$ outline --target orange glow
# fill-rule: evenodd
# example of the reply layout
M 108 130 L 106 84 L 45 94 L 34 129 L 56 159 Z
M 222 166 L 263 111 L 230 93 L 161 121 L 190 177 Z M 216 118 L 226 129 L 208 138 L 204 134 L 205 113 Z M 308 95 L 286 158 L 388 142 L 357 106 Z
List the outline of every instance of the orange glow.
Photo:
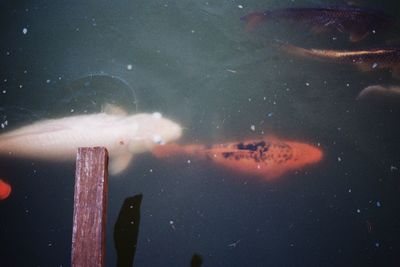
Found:
M 294 141 L 285 141 L 274 138 L 262 140 L 237 142 L 213 145 L 209 148 L 199 145 L 187 145 L 183 146 L 176 144 L 171 144 L 157 147 L 153 151 L 154 155 L 161 158 L 170 157 L 184 154 L 210 159 L 218 165 L 236 172 L 239 172 L 245 175 L 252 175 L 260 177 L 265 180 L 270 181 L 275 179 L 290 171 L 300 170 L 306 166 L 317 163 L 322 160 L 323 152 L 318 148 L 308 144 Z
M 0 180 L 0 200 L 4 200 L 8 198 L 11 193 L 12 189 L 11 190 L 11 185 L 10 185 L 1 179 Z

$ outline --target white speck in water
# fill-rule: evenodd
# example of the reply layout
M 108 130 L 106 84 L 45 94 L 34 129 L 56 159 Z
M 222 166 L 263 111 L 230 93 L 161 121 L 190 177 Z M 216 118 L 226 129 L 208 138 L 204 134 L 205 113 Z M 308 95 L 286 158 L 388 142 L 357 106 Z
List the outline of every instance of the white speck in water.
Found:
M 337 158 L 338 162 L 341 162 L 343 160 L 341 159 L 343 158 L 339 157 Z
M 376 248 L 380 247 L 380 243 L 376 242 L 375 245 Z
M 8 91 L 4 90 L 2 92 L 3 94 L 7 94 L 5 93 Z
M 373 69 L 377 67 L 378 65 L 378 63 L 373 63 L 372 67 Z
M 248 98 L 248 101 L 251 102 L 253 100 L 250 98 Z
M 152 173 L 153 171 L 153 169 L 150 169 L 149 172 Z
M 128 69 L 126 70 L 132 70 L 133 67 L 132 64 L 128 64 L 126 68 Z
M 187 163 L 190 164 L 191 162 L 190 158 L 189 160 L 188 158 Z
M 361 213 L 361 210 L 359 209 L 355 210 L 358 212 L 356 213 Z
M 376 30 L 372 30 L 372 33 L 375 34 L 376 34 Z
M 381 207 L 381 205 L 380 201 L 377 201 L 376 204 L 377 207 Z
M 19 88 L 23 88 L 23 85 L 21 84 L 20 83 Z
M 306 82 L 305 84 L 307 87 L 310 86 L 310 83 Z
M 351 193 L 352 191 L 352 189 L 349 189 L 348 192 Z
M 348 83 L 346 83 L 346 87 L 349 87 L 351 85 Z
M 74 109 L 71 109 L 70 112 L 73 113 L 74 111 Z
M 169 223 L 172 229 L 175 230 L 176 229 L 174 223 L 174 221 L 170 220 Z
M 195 30 L 191 30 L 192 35 L 194 32 L 195 34 Z
M 26 35 L 28 31 L 28 29 L 27 28 L 23 28 L 22 31 L 23 34 Z
M 398 167 L 397 167 L 393 165 L 392 166 L 391 164 L 390 169 L 391 172 L 399 170 L 398 169 Z
M 49 79 L 47 79 L 46 82 L 48 84 L 52 81 Z
M 238 5 L 239 10 L 240 9 L 243 9 L 243 5 Z
M 251 125 L 250 128 L 252 131 L 255 131 L 255 125 Z

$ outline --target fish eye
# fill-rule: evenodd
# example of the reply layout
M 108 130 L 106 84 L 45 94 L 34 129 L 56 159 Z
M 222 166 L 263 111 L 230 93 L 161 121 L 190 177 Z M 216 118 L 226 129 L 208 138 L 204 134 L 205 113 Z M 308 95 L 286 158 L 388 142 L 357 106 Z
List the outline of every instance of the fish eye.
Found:
M 165 143 L 161 136 L 157 135 L 155 135 L 152 137 L 152 141 L 156 144 L 162 145 L 165 144 Z

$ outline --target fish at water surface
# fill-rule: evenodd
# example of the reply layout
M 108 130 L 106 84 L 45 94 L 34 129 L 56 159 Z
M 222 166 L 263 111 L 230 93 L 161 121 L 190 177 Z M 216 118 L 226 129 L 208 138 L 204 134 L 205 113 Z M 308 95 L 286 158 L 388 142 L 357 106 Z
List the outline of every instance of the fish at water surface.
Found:
M 5 133 L 0 135 L 0 155 L 16 157 L 49 160 L 73 160 L 76 154 L 78 147 L 87 147 L 102 146 L 107 148 L 110 158 L 110 172 L 113 174 L 118 174 L 127 168 L 134 154 L 140 153 L 152 150 L 155 145 L 162 144 L 177 140 L 181 136 L 182 130 L 180 126 L 171 120 L 162 117 L 160 113 L 128 115 L 120 112 L 113 112 L 118 109 L 108 109 L 112 112 L 103 112 L 95 114 L 82 115 L 59 118 L 40 121 Z
M 310 26 L 313 33 L 333 32 L 332 31 L 347 33 L 351 42 L 356 42 L 360 41 L 372 33 L 376 33 L 382 30 L 387 30 L 387 29 L 395 26 L 394 19 L 390 17 L 386 14 L 380 11 L 371 9 L 349 6 L 343 7 L 311 8 L 302 7 L 296 8 L 287 8 L 249 13 L 240 19 L 246 22 L 246 27 L 249 31 L 262 22 L 267 21 L 277 21 L 288 20 L 303 23 Z
M 354 65 L 363 71 L 372 71 L 380 69 L 387 69 L 391 71 L 393 77 L 400 80 L 400 47 L 384 48 L 378 48 L 359 50 L 329 50 L 309 48 L 309 49 L 296 46 L 289 44 L 281 44 L 280 47 L 282 51 L 296 56 L 324 61 Z

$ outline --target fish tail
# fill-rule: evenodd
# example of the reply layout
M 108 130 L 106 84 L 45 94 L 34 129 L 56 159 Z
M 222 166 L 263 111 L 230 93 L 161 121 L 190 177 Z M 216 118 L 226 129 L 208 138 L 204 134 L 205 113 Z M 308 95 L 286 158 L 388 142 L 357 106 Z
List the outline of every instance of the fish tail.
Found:
M 342 56 L 337 54 L 336 51 L 326 50 L 312 49 L 308 49 L 296 46 L 289 44 L 285 43 L 287 44 L 282 44 L 280 47 L 281 50 L 291 55 L 297 56 L 298 57 L 309 58 L 317 60 L 324 62 L 333 62 L 338 63 L 343 61 L 350 60 Z
M 152 154 L 156 157 L 159 158 L 163 158 L 174 157 L 182 155 L 199 155 L 204 154 L 204 146 L 200 145 L 187 145 L 171 144 L 167 144 L 165 145 L 161 145 L 156 147 L 152 150 Z
M 280 49 L 285 52 L 289 54 L 301 57 L 313 57 L 315 56 L 310 50 L 300 47 L 285 43 L 280 45 Z
M 246 15 L 240 18 L 243 22 L 244 20 L 246 24 L 245 29 L 246 31 L 250 31 L 252 30 L 262 22 L 266 21 L 268 19 L 269 15 L 270 12 L 268 11 L 264 12 L 253 12 Z

